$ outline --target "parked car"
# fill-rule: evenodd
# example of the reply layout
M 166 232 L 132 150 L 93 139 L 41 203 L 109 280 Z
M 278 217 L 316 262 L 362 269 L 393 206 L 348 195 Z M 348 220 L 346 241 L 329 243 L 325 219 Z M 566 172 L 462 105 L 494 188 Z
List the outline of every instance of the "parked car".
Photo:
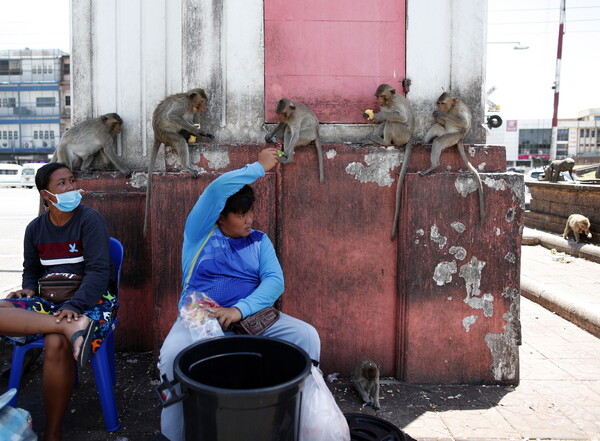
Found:
M 21 182 L 21 172 L 23 167 L 21 165 L 4 163 L 0 163 L 0 186 L 7 187 L 16 187 L 20 186 Z

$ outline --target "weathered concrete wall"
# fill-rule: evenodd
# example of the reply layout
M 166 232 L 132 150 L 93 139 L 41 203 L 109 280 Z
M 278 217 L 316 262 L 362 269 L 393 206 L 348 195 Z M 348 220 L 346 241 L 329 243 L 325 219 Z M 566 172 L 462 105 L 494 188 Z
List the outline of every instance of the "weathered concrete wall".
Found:
M 582 214 L 590 219 L 592 236 L 591 243 L 600 243 L 600 185 L 540 182 L 533 182 L 527 184 L 531 191 L 530 211 L 526 212 L 524 218 L 524 224 L 529 227 L 562 235 L 568 217 L 572 214 Z
M 440 171 L 424 178 L 416 173 L 429 163 L 429 146 L 415 146 L 404 186 L 398 240 L 390 241 L 397 174 L 404 158 L 402 149 L 333 144 L 325 144 L 325 183 L 319 182 L 315 147 L 298 148 L 294 163 L 281 166 L 256 183 L 257 199 L 255 227 L 268 233 L 275 245 L 285 273 L 284 311 L 316 325 L 323 343 L 322 360 L 324 371 L 348 374 L 356 360 L 367 356 L 381 365 L 383 375 L 393 375 L 408 382 L 483 383 L 518 383 L 520 229 L 524 188 L 521 176 L 504 173 L 504 148 L 467 146 L 469 158 L 482 175 L 486 199 L 487 221 L 479 223 L 477 192 L 455 149 L 443 153 Z M 150 237 L 144 240 L 142 233 L 145 175 L 140 173 L 127 180 L 117 174 L 99 173 L 81 176 L 81 186 L 89 191 L 84 202 L 101 210 L 109 221 L 112 234 L 123 242 L 126 252 L 117 345 L 122 349 L 159 349 L 176 315 L 180 290 L 182 233 L 185 219 L 200 192 L 219 174 L 254 161 L 262 144 L 212 145 L 193 146 L 192 160 L 202 170 L 197 181 L 182 172 L 154 173 Z M 170 170 L 175 162 L 173 152 L 167 152 L 164 167 Z

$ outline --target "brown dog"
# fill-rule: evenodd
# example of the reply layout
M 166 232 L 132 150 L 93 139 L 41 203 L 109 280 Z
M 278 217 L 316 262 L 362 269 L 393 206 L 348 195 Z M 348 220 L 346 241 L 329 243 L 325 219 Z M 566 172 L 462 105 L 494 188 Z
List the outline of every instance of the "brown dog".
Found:
M 589 230 L 590 226 L 590 223 L 588 218 L 582 215 L 578 214 L 571 214 L 567 220 L 565 229 L 563 233 L 563 238 L 567 240 L 567 237 L 572 230 L 576 241 L 578 244 L 580 241 L 580 234 L 584 234 L 589 240 L 593 237 Z

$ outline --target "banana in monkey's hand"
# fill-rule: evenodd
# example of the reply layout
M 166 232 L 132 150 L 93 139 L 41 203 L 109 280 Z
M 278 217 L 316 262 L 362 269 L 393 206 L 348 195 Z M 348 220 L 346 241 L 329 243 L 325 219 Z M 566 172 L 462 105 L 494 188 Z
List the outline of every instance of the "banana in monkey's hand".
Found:
M 374 112 L 372 109 L 368 109 L 364 111 L 363 116 L 365 119 L 372 120 L 374 117 Z
M 196 143 L 197 137 L 193 135 L 190 135 L 187 141 L 188 144 L 191 144 Z M 199 129 L 200 129 L 201 125 L 199 124 L 195 124 L 193 125 Z

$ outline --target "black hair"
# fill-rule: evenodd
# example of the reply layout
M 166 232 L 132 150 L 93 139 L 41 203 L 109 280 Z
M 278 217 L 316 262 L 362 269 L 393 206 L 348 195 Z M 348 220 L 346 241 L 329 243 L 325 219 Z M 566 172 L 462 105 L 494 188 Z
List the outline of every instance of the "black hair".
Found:
M 52 162 L 45 165 L 38 169 L 36 173 L 35 179 L 35 183 L 38 191 L 47 190 L 49 183 L 51 175 L 57 170 L 61 168 L 66 168 L 70 170 L 68 166 L 62 163 Z
M 253 188 L 248 185 L 244 185 L 240 190 L 228 198 L 224 208 L 220 213 L 224 218 L 230 213 L 243 214 L 251 210 L 255 199 Z

